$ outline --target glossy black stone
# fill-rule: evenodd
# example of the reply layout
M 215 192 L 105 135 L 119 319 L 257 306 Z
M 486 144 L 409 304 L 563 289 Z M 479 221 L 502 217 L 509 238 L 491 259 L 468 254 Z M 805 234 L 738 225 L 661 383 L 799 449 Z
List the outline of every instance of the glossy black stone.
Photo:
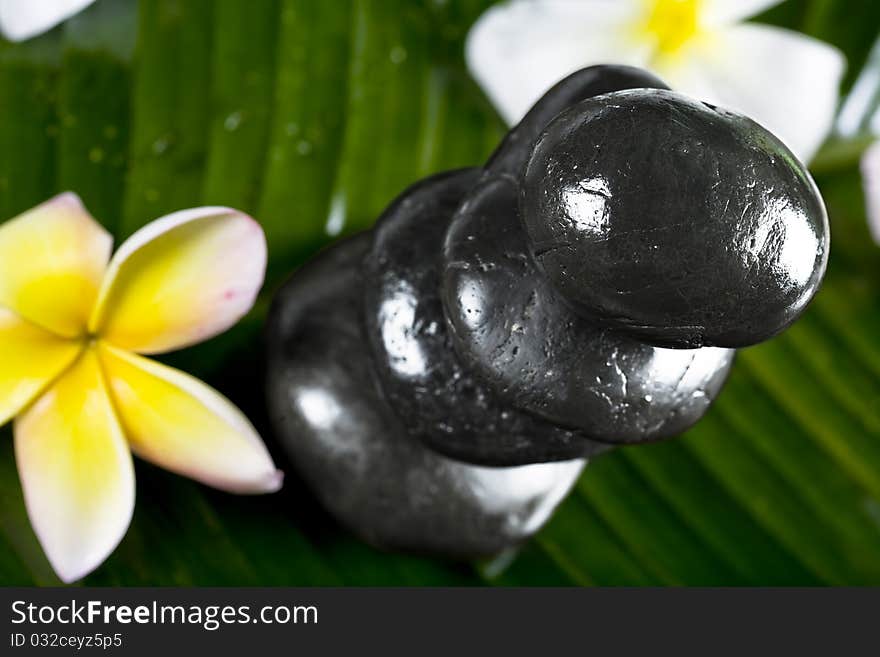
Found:
M 538 140 L 520 186 L 522 217 L 534 256 L 558 291 L 586 316 L 654 344 L 675 347 L 715 346 L 738 347 L 757 343 L 782 331 L 799 316 L 819 287 L 828 257 L 829 233 L 824 204 L 808 172 L 778 139 L 750 119 L 665 90 L 630 90 L 585 100 L 556 117 Z
M 645 88 L 669 89 L 662 81 L 651 73 L 635 67 L 615 65 L 597 65 L 578 70 L 557 83 L 534 105 L 520 122 L 509 131 L 484 167 L 495 174 L 508 173 L 518 176 L 527 163 L 536 142 L 541 133 L 558 114 L 581 101 L 599 95 L 628 89 Z
M 807 171 L 776 138 L 749 119 L 675 94 L 650 74 L 624 67 L 596 67 L 575 73 L 552 89 L 507 136 L 484 168 L 452 172 L 428 179 L 406 190 L 381 217 L 374 231 L 321 254 L 278 293 L 269 321 L 269 403 L 276 432 L 291 461 L 329 509 L 361 536 L 382 547 L 467 556 L 490 555 L 528 536 L 543 523 L 584 466 L 572 457 L 592 456 L 619 444 L 644 442 L 679 434 L 698 420 L 718 394 L 731 367 L 735 347 L 767 339 L 795 320 L 818 288 L 828 257 L 828 226 L 823 203 Z
M 722 386 L 732 364 L 733 350 L 712 348 L 690 350 L 655 348 L 615 331 L 604 329 L 580 317 L 563 301 L 531 259 L 518 213 L 517 185 L 508 177 L 484 180 L 468 198 L 449 227 L 444 248 L 443 300 L 460 358 L 478 371 L 504 401 L 512 406 L 534 412 L 559 425 L 577 428 L 594 438 L 615 443 L 640 442 L 676 435 L 692 425 L 704 414 Z
M 367 331 L 381 385 L 392 406 L 411 435 L 441 453 L 472 463 L 491 465 L 515 465 L 588 456 L 608 447 L 498 401 L 493 393 L 455 353 L 440 296 L 440 270 L 443 241 L 452 216 L 465 194 L 475 186 L 484 172 L 476 168 L 435 176 L 404 192 L 383 215 L 374 230 L 373 247 L 365 262 L 364 308 Z
M 572 461 L 507 468 L 488 468 L 464 464 L 438 455 L 410 437 L 377 389 L 360 315 L 363 290 L 361 262 L 371 243 L 368 235 L 362 235 L 329 249 L 301 270 L 277 293 L 268 322 L 268 403 L 276 437 L 295 468 L 331 512 L 355 533 L 379 547 L 459 557 L 490 556 L 523 540 L 539 529 L 578 477 L 585 462 Z

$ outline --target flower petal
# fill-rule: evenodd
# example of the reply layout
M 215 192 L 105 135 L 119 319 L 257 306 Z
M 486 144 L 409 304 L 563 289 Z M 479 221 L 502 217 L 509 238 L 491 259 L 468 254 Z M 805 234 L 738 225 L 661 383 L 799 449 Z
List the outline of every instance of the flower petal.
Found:
M 112 239 L 109 233 L 90 216 L 76 195 L 68 191 L 0 225 L 0 305 L 9 308 L 25 319 L 65 337 L 74 337 L 83 334 L 107 265 L 112 247 Z
M 245 214 L 228 208 L 208 207 L 177 212 L 152 222 L 136 233 L 121 246 L 113 258 L 90 324 L 91 329 L 116 346 L 142 353 L 160 353 L 197 343 L 224 331 L 237 322 L 252 307 L 265 275 L 267 254 L 265 237 L 259 225 Z
M 10 311 L 0 308 L 0 343 L 3 347 L 3 357 L 0 361 L 0 426 L 7 422 L 38 395 L 57 376 L 72 363 L 82 349 L 80 341 L 65 340 L 20 318 Z
M 15 453 L 29 517 L 39 540 L 51 564 L 62 580 L 70 582 L 81 578 L 101 564 L 120 542 L 130 522 L 134 504 L 134 476 L 131 456 L 108 396 L 94 350 L 87 350 L 72 368 L 67 372 L 15 422 Z
M 880 142 L 876 142 L 868 148 L 862 156 L 861 165 L 868 223 L 871 234 L 876 243 L 880 245 Z
M 282 475 L 275 467 L 261 439 L 245 416 L 230 402 L 213 389 L 187 374 L 103 343 L 100 348 L 101 360 L 119 413 L 132 449 L 138 456 L 170 470 L 214 487 L 237 493 L 262 493 L 273 492 L 281 487 Z
M 701 10 L 701 24 L 710 27 L 717 27 L 741 21 L 752 17 L 780 3 L 784 0 L 703 0 L 703 6 Z
M 69 18 L 94 2 L 94 0 L 0 0 L 0 33 L 11 41 L 23 41 L 47 31 L 59 23 Z
M 845 58 L 836 48 L 802 34 L 774 27 L 754 24 L 742 24 L 722 30 L 696 44 L 680 61 L 680 66 L 658 71 L 673 88 L 704 100 L 746 114 L 780 137 L 801 160 L 808 162 L 819 148 L 832 125 L 837 104 L 839 85 L 845 66 Z
M 877 103 L 880 98 L 880 38 L 875 43 L 859 74 L 841 104 L 836 121 L 835 129 L 839 136 L 850 138 L 865 134 L 871 134 L 880 135 L 880 108 Z
M 647 44 L 640 47 L 626 28 L 645 10 L 640 0 L 584 0 L 577 2 L 562 0 L 514 0 L 491 7 L 475 23 L 468 35 L 466 46 L 466 61 L 471 72 L 505 120 L 510 124 L 518 122 L 535 102 L 554 84 L 577 69 L 594 64 L 615 64 L 644 65 L 649 54 Z

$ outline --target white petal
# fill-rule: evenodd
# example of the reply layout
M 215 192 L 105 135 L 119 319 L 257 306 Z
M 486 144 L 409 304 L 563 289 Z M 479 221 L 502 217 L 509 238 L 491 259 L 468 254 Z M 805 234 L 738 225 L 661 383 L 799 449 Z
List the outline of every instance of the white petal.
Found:
M 14 430 L 15 454 L 28 514 L 35 532 L 52 566 L 63 581 L 71 582 L 81 578 L 99 566 L 115 548 L 125 534 L 133 512 L 135 495 L 134 474 L 130 451 L 109 398 L 97 359 L 92 351 L 88 349 L 73 367 L 63 374 L 45 394 L 16 419 Z
M 716 27 L 741 21 L 752 17 L 780 3 L 784 0 L 703 0 L 704 4 L 701 10 L 701 23 L 707 26 Z
M 754 24 L 742 24 L 722 30 L 703 40 L 687 52 L 678 65 L 659 72 L 673 88 L 709 102 L 746 114 L 778 136 L 803 162 L 809 162 L 824 140 L 832 125 L 838 100 L 839 84 L 845 68 L 845 59 L 841 52 L 832 46 L 798 33 L 773 27 Z
M 868 222 L 872 237 L 880 245 L 880 142 L 876 142 L 863 153 L 861 165 Z
M 598 64 L 615 64 L 644 65 L 648 55 L 647 48 L 634 43 L 626 28 L 645 9 L 639 0 L 585 0 L 578 2 L 559 0 L 514 0 L 492 7 L 481 16 L 471 29 L 466 42 L 466 61 L 471 72 L 505 120 L 511 124 L 518 122 L 533 104 L 554 84 L 567 75 L 583 67 Z
M 842 137 L 853 137 L 863 131 L 876 133 L 880 134 L 880 111 L 875 103 L 880 96 L 880 39 L 873 47 L 868 59 L 842 104 L 836 120 L 836 130 Z
M 49 30 L 63 21 L 78 13 L 94 2 L 94 0 L 0 0 L 0 32 L 8 39 L 12 41 L 22 41 L 38 35 Z

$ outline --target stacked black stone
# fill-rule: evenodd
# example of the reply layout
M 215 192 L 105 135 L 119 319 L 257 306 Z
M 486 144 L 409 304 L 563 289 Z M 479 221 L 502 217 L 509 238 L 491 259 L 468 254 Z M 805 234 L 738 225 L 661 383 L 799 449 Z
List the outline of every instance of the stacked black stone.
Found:
M 677 94 L 647 72 L 627 67 L 603 66 L 580 70 L 553 87 L 508 135 L 484 167 L 450 172 L 426 179 L 405 191 L 385 212 L 373 230 L 336 244 L 294 275 L 276 296 L 269 322 L 269 405 L 278 438 L 294 464 L 329 509 L 364 538 L 383 547 L 466 556 L 494 554 L 537 531 L 572 485 L 587 459 L 616 445 L 653 441 L 681 433 L 704 415 L 728 376 L 735 348 L 757 343 L 782 331 L 800 315 L 820 284 L 828 257 L 829 231 L 823 202 L 807 171 L 781 142 L 750 119 Z

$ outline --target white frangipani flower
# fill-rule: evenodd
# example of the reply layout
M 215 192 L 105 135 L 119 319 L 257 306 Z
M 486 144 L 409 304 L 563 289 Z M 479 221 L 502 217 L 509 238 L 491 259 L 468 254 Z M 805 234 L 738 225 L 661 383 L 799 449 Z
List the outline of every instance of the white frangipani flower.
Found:
M 836 127 L 837 134 L 845 139 L 852 139 L 856 144 L 880 137 L 880 108 L 877 101 L 880 97 L 880 39 L 878 39 L 873 48 L 866 63 L 841 107 L 837 120 Z M 861 169 L 865 200 L 865 206 L 870 233 L 876 243 L 880 246 L 880 141 L 874 141 L 861 155 Z
M 509 0 L 486 11 L 471 29 L 466 46 L 466 60 L 471 71 L 505 119 L 512 124 L 518 121 L 538 98 L 557 81 L 581 67 L 598 64 L 627 64 L 652 70 L 676 90 L 746 114 L 776 134 L 805 162 L 812 158 L 831 127 L 837 103 L 839 83 L 845 67 L 845 58 L 836 48 L 799 33 L 771 26 L 740 22 L 782 0 Z
M 862 157 L 861 166 L 868 223 L 871 234 L 876 243 L 880 244 L 880 140 L 866 150 Z
M 23 41 L 39 35 L 47 31 L 91 5 L 96 0 L 0 0 L 0 32 L 7 39 L 13 41 Z

